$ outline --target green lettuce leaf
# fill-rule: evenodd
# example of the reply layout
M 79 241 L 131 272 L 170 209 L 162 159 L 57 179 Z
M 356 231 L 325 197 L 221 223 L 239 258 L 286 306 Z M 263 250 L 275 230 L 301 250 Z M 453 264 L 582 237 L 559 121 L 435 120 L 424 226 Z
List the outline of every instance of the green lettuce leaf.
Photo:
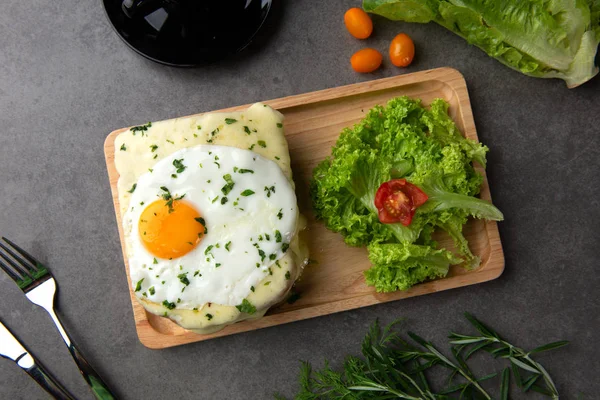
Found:
M 450 264 L 464 263 L 466 269 L 479 266 L 479 259 L 472 254 L 462 233 L 462 228 L 469 216 L 502 221 L 502 213 L 489 202 L 477 198 L 483 179 L 473 166 L 473 161 L 485 167 L 488 147 L 463 137 L 448 114 L 448 104 L 442 100 L 434 100 L 429 108 L 422 107 L 420 101 L 401 96 L 389 101 L 387 105 L 374 107 L 361 122 L 350 129 L 343 130 L 329 158 L 321 162 L 314 170 L 310 190 L 316 217 L 324 222 L 329 229 L 342 234 L 347 244 L 354 246 L 368 246 L 372 268 L 365 272 L 367 282 L 381 291 L 404 290 L 421 281 L 445 275 Z M 374 198 L 380 184 L 394 178 L 404 178 L 421 188 L 429 197 L 426 203 L 418 208 L 410 225 L 380 223 L 374 203 Z M 454 240 L 458 254 L 439 248 L 430 236 L 436 228 L 446 230 Z
M 594 64 L 595 55 L 600 41 L 600 0 L 362 0 L 365 11 L 380 15 L 392 20 L 421 23 L 435 22 L 452 31 L 506 65 L 527 75 L 544 78 L 559 78 L 564 80 L 571 89 L 589 80 L 598 73 L 598 69 Z
M 429 246 L 423 246 L 411 244 L 381 244 L 375 243 L 368 246 L 370 262 L 374 265 L 365 272 L 366 283 L 375 287 L 378 292 L 390 292 L 398 290 L 406 290 L 418 283 L 428 280 L 446 276 L 450 265 L 462 262 L 462 260 L 454 256 L 451 252 L 444 249 L 435 249 Z

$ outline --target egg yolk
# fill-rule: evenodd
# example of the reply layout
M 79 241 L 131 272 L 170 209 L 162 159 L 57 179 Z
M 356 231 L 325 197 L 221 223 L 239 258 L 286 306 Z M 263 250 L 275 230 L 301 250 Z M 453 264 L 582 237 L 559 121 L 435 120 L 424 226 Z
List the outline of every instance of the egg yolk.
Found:
M 138 229 L 141 240 L 147 251 L 159 258 L 168 259 L 181 257 L 195 248 L 200 242 L 205 232 L 205 226 L 200 214 L 192 205 L 184 201 L 171 201 L 157 200 L 146 207 L 142 213 L 138 225 Z

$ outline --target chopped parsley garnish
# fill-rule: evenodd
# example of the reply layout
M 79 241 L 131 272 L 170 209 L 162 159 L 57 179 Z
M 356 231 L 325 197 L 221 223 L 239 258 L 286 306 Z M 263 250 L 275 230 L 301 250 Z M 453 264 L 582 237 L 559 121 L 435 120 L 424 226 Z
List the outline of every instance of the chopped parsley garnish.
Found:
M 240 312 L 250 314 L 254 314 L 256 311 L 256 307 L 246 299 L 243 299 L 242 304 L 236 306 L 236 307 Z
M 283 253 L 287 252 L 287 251 L 289 248 L 289 244 L 287 243 L 283 243 L 282 246 L 282 252 L 285 252 Z
M 181 283 L 182 283 L 186 286 L 188 286 L 190 283 L 189 279 L 187 277 L 187 272 L 185 273 L 180 274 L 177 276 Z
M 237 120 L 232 118 L 225 118 L 225 123 L 229 125 L 234 123 L 238 121 Z
M 174 141 L 167 139 L 166 140 L 166 141 L 174 145 L 175 144 Z
M 275 238 L 277 243 L 282 242 L 282 236 L 280 232 L 281 231 L 276 230 L 275 233 Z
M 268 281 L 264 283 L 264 286 L 266 286 L 270 285 L 271 281 Z
M 183 159 L 176 159 L 173 161 L 173 165 L 177 170 L 176 172 L 179 174 L 183 172 L 187 167 L 182 163 Z
M 173 178 L 177 178 L 177 174 L 171 174 L 172 179 Z
M 253 175 L 254 171 L 253 170 L 247 169 L 239 169 L 237 172 L 241 174 L 248 173 L 252 173 Z
M 251 286 L 250 290 L 253 292 L 255 292 L 255 287 L 253 286 Z
M 269 187 L 265 186 L 264 190 L 266 193 L 267 197 L 270 197 L 271 195 L 271 193 L 275 193 L 275 187 L 273 186 Z
M 270 260 L 275 260 L 276 258 L 276 254 L 270 254 L 269 257 Z
M 206 316 L 206 317 L 209 321 L 212 320 L 213 316 L 212 314 L 208 313 L 204 315 Z
M 156 159 L 158 156 L 158 154 L 155 154 L 153 158 L 154 159 Z
M 137 126 L 130 128 L 130 130 L 135 136 L 136 132 L 140 132 L 142 136 L 144 136 L 146 131 L 152 126 L 152 123 L 151 122 L 147 122 L 149 123 L 143 125 Z
M 258 236 L 258 241 L 263 241 L 263 237 L 262 234 Z
M 218 200 L 220 196 L 217 196 L 210 202 L 214 203 Z
M 207 234 L 208 232 L 206 225 L 205 219 L 201 217 L 196 218 L 194 219 L 201 224 L 204 228 L 204 234 Z
M 138 281 L 136 285 L 135 292 L 137 292 L 141 290 L 143 281 L 144 281 L 144 278 L 142 278 L 142 279 Z
M 170 214 L 173 210 L 173 201 L 180 200 L 184 198 L 185 194 L 175 198 L 173 198 L 169 190 L 169 189 L 164 186 L 161 186 L 160 188 L 164 193 L 160 196 L 166 201 L 165 205 L 169 208 L 169 212 Z
M 158 262 L 157 258 L 154 258 L 153 260 L 153 264 L 158 264 Z
M 203 254 L 208 255 L 210 251 L 211 251 L 214 246 L 213 245 L 209 245 L 205 250 L 205 253 Z
M 281 266 L 279 262 L 279 261 L 280 260 L 276 261 L 275 265 L 276 264 L 278 268 L 281 268 Z
M 230 249 L 231 241 L 227 242 L 225 245 L 225 249 L 228 251 L 230 251 Z
M 235 184 L 232 179 L 231 175 L 229 174 L 225 174 L 223 177 L 223 178 L 226 182 L 226 186 L 225 184 L 221 189 L 222 193 L 225 195 L 229 194 L 233 188 Z
M 202 129 L 201 125 L 197 125 L 197 129 L 200 130 Z
M 220 164 L 218 162 L 214 161 L 214 165 L 215 163 L 220 170 Z
M 220 263 L 216 263 L 215 266 L 215 268 L 219 268 L 222 264 Z
M 257 249 L 258 251 L 259 256 L 261 257 L 261 261 L 265 261 L 264 260 L 266 257 L 266 253 L 261 249 Z
M 259 268 L 260 268 L 260 263 L 256 263 L 256 267 Z
M 221 204 L 223 205 L 227 203 L 228 202 L 228 198 L 227 197 L 223 197 L 222 199 L 221 197 Z
M 265 233 L 265 238 L 268 242 L 270 240 L 270 236 L 269 235 Z
M 277 156 L 273 157 L 277 160 L 280 160 L 280 157 Z
M 257 143 L 260 147 L 265 148 L 267 147 L 266 142 L 262 140 L 259 140 Z
M 193 276 L 195 277 L 198 276 L 202 277 L 201 276 L 203 275 L 201 275 L 199 270 L 198 270 L 196 271 L 195 271 Z
M 284 127 L 283 126 L 283 124 L 281 123 L 277 123 L 277 127 L 280 128 Z
M 137 186 L 137 183 L 134 183 L 131 188 L 132 189 L 128 190 L 129 193 L 133 193 L 135 190 Z
M 280 209 L 277 215 L 278 219 L 281 220 L 283 216 L 282 209 Z
M 244 126 L 244 130 L 249 136 L 251 133 L 251 132 L 248 126 Z
M 127 149 L 124 143 L 123 143 L 120 148 L 121 151 L 126 151 Z
M 255 146 L 255 144 L 252 144 L 249 148 L 249 150 L 253 150 Z
M 269 267 L 268 269 L 269 275 L 273 275 L 272 269 Z
M 154 169 L 150 168 L 147 170 L 151 173 L 154 171 L 152 170 Z
M 289 271 L 286 271 L 285 277 L 287 281 L 288 280 L 291 279 L 291 275 Z
M 155 144 L 154 144 L 150 146 L 151 152 L 155 152 L 158 148 L 159 147 Z
M 155 290 L 154 286 L 151 286 L 148 290 L 148 292 L 151 294 L 149 295 L 153 295 L 155 294 Z
M 243 191 L 240 195 L 246 197 L 250 196 L 254 194 L 255 194 L 255 192 L 249 189 L 247 189 Z
M 176 308 L 176 304 L 172 302 L 168 302 L 167 300 L 164 300 L 162 303 L 163 306 L 170 310 L 172 310 Z

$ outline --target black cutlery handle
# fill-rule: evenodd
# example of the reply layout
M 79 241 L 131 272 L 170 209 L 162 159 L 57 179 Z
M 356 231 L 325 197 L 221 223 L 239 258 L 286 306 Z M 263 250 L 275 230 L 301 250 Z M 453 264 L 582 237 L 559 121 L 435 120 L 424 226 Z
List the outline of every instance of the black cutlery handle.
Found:
M 32 358 L 31 359 L 31 366 L 27 367 L 21 366 L 25 372 L 26 372 L 46 391 L 57 400 L 75 400 L 66 390 L 63 386 L 55 380 L 53 378 L 41 365 Z

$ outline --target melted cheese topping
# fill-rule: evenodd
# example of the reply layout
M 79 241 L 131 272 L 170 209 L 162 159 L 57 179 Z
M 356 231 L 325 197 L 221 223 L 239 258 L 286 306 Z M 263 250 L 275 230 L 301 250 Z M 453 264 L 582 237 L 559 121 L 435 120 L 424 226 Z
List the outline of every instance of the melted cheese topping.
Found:
M 205 114 L 199 117 L 180 118 L 143 125 L 124 132 L 115 139 L 115 164 L 119 175 L 118 190 L 122 217 L 135 206 L 131 200 L 134 187 L 142 175 L 148 173 L 157 162 L 179 150 L 203 144 L 228 146 L 253 151 L 276 163 L 294 188 L 287 144 L 283 132 L 283 117 L 280 113 L 265 105 L 258 103 L 243 112 Z M 239 320 L 261 317 L 271 306 L 283 300 L 300 274 L 308 258 L 306 247 L 299 239 L 298 232 L 305 227 L 304 217 L 298 215 L 289 251 L 269 267 L 269 274 L 259 283 L 250 288 L 251 292 L 245 299 L 257 308 L 255 313 L 250 314 L 233 306 L 209 303 L 190 309 L 181 308 L 170 309 L 138 293 L 140 302 L 150 312 L 168 317 L 184 327 L 202 333 L 213 332 Z M 130 261 L 133 256 L 132 236 L 138 233 L 129 226 L 125 226 L 126 252 Z M 134 289 L 137 283 L 132 277 Z

